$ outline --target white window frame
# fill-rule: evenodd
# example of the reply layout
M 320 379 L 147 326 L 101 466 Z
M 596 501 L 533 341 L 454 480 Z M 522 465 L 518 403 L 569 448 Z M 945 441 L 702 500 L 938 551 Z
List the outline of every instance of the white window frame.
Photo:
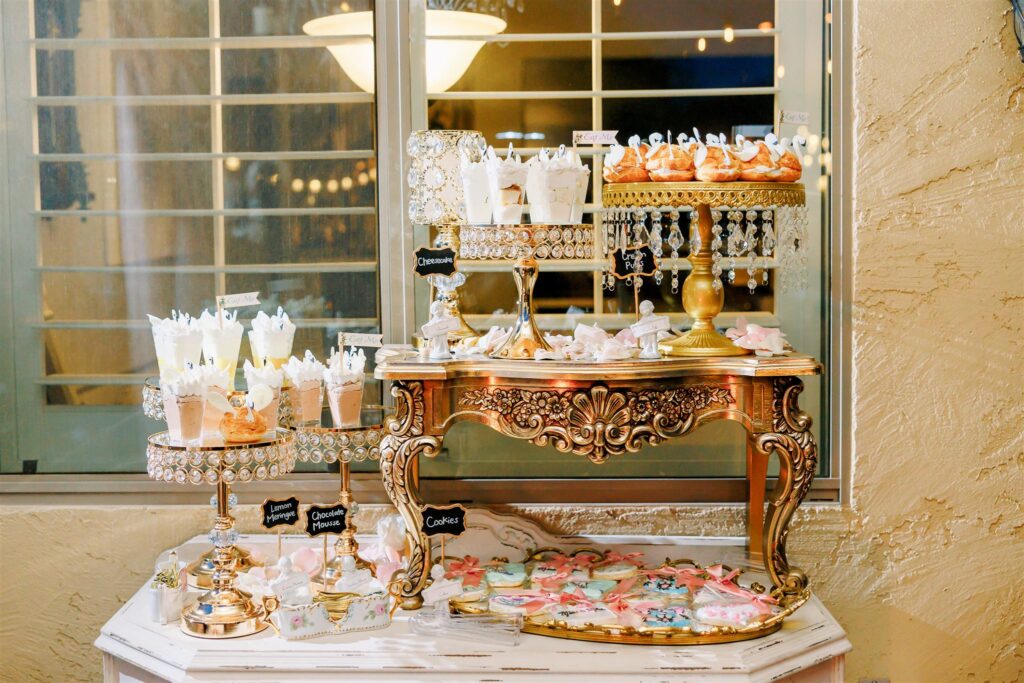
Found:
M 411 249 L 427 237 L 414 232 L 406 214 L 404 141 L 410 131 L 425 126 L 427 94 L 416 88 L 425 81 L 402 76 L 423 63 L 425 0 L 376 3 L 378 218 L 381 328 L 387 340 L 405 341 L 417 324 L 417 304 L 422 308 L 427 295 L 412 276 Z M 849 294 L 849 251 L 847 182 L 849 126 L 842 119 L 842 108 L 849 91 L 849 43 L 841 28 L 850 26 L 848 0 L 835 0 L 833 59 L 839 67 L 832 76 L 833 129 L 842 133 L 832 140 L 833 153 L 845 164 L 834 168 L 830 258 L 831 354 L 826 360 L 829 376 L 831 441 L 823 439 L 821 457 L 831 457 L 831 477 L 817 479 L 811 496 L 824 500 L 846 500 L 849 415 L 849 313 L 841 304 Z M 0 263 L 11 282 L 0 286 L 0 373 L 16 379 L 16 386 L 39 385 L 39 367 L 28 358 L 14 356 L 15 336 L 39 349 L 38 335 L 47 327 L 41 320 L 30 326 L 16 323 L 13 292 L 38 291 L 37 282 L 14 279 L 13 259 L 23 258 L 13 237 L 14 220 L 24 208 L 10 190 L 15 175 L 38 191 L 37 175 L 25 168 L 11 169 L 9 163 L 20 156 L 0 139 L 0 196 L 9 212 L 0 228 Z M 16 502 L 57 502 L 64 493 L 76 493 L 76 502 L 103 501 L 116 494 L 119 502 L 193 502 L 207 498 L 206 491 L 181 490 L 148 480 L 144 475 L 14 475 L 0 475 L 0 500 Z M 680 500 L 713 502 L 745 500 L 745 481 L 741 478 L 616 480 L 622 502 Z M 424 482 L 425 493 L 433 498 L 471 499 L 478 502 L 508 502 L 535 485 L 535 491 L 558 489 L 560 499 L 585 502 L 587 487 L 572 479 L 553 487 L 551 481 L 505 480 L 493 481 L 458 480 L 451 482 Z M 595 88 L 568 96 L 592 99 L 594 129 L 601 129 L 601 96 L 641 95 L 600 90 L 602 40 L 637 39 L 638 35 L 600 33 L 601 0 L 592 0 L 594 23 L 590 34 L 510 35 L 475 37 L 491 41 L 584 40 L 591 41 Z M 296 490 L 312 495 L 336 491 L 336 474 L 297 474 L 276 482 L 253 484 L 240 490 L 243 500 L 259 500 L 269 491 Z M 4 392 L 0 386 L 0 448 L 9 452 L 14 446 L 14 421 L 25 400 L 35 400 L 35 392 Z M 300 36 L 268 36 L 243 40 L 259 42 L 261 46 L 324 45 L 329 39 Z M 7 130 L 34 130 L 34 107 L 7 107 Z M 376 473 L 356 477 L 357 496 L 368 502 L 384 500 Z M 646 39 L 721 37 L 721 31 L 643 33 Z M 20 3 L 4 3 L 0 13 L 4 28 L 0 45 L 12 43 L 10 13 Z M 29 73 L 29 64 L 4 64 L 0 49 L 0 87 L 10 83 L 9 73 Z M 430 94 L 451 99 L 476 99 L 480 93 Z M 224 152 L 203 156 L 219 169 Z M 221 38 L 212 53 L 231 45 L 237 38 Z M 15 39 L 15 47 L 30 60 L 30 51 Z M 600 174 L 594 174 L 595 196 L 600 196 Z M 301 153 L 301 159 L 320 154 L 344 156 L 348 153 Z M 225 101 L 214 96 L 206 100 L 216 108 Z M 590 270 L 590 264 L 569 264 L 569 268 Z M 83 413 L 107 413 L 105 409 L 84 409 Z M 92 416 L 80 413 L 84 429 Z M 262 98 L 276 99 L 275 95 L 225 97 Z M 220 207 L 220 220 L 231 211 Z M 260 153 L 251 153 L 239 157 L 260 158 Z M 603 324 L 615 326 L 615 320 L 601 320 Z M 209 38 L 196 39 L 208 46 Z M 517 91 L 508 97 L 523 98 Z

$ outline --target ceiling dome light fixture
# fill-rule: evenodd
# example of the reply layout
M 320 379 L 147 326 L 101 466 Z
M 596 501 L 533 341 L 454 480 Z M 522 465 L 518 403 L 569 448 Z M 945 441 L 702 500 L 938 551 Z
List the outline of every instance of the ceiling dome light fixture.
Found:
M 428 93 L 447 91 L 462 77 L 485 42 L 457 39 L 445 40 L 443 36 L 476 35 L 495 35 L 504 31 L 508 23 L 500 17 L 474 12 L 438 9 L 426 9 L 426 84 Z M 374 27 L 372 10 L 332 15 L 311 20 L 301 27 L 306 34 L 316 36 L 371 36 L 361 38 L 345 39 L 327 47 L 349 78 L 363 91 L 371 93 L 375 92 L 375 60 L 373 39 Z

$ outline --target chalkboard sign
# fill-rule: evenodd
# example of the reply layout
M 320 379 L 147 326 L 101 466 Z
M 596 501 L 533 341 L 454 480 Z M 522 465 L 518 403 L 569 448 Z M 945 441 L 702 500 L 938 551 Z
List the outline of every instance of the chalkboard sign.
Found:
M 645 244 L 636 247 L 624 249 L 619 247 L 612 254 L 613 259 L 612 274 L 616 279 L 626 279 L 635 275 L 647 277 L 653 276 L 658 268 L 655 255 L 649 245 Z M 637 267 L 637 259 L 639 259 L 639 267 Z
M 296 497 L 292 497 L 282 500 L 276 500 L 268 499 L 263 502 L 262 507 L 262 526 L 268 530 L 280 525 L 290 525 L 296 523 L 299 519 L 299 501 Z
M 427 536 L 446 534 L 456 536 L 460 535 L 466 531 L 465 520 L 466 509 L 461 505 L 456 504 L 442 507 L 426 506 L 422 507 L 423 523 L 421 529 Z
M 310 536 L 315 536 L 326 533 L 338 534 L 346 530 L 346 522 L 347 510 L 344 505 L 339 504 L 332 506 L 310 506 L 306 511 L 306 533 Z
M 422 277 L 433 275 L 449 276 L 457 272 L 456 257 L 455 251 L 449 247 L 436 248 L 421 247 L 414 252 L 415 258 L 415 273 Z

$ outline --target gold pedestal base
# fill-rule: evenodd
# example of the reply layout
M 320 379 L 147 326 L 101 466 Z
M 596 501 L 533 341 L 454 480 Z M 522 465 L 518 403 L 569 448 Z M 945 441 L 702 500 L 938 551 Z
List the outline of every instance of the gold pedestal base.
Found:
M 254 603 L 249 595 L 235 588 L 223 588 L 209 591 L 200 596 L 197 602 L 182 611 L 180 627 L 183 632 L 193 636 L 212 639 L 242 637 L 260 632 L 268 627 L 263 607 Z
M 543 334 L 536 326 L 532 294 L 539 270 L 537 261 L 531 258 L 521 258 L 514 264 L 513 273 L 518 292 L 516 321 L 508 338 L 499 349 L 489 355 L 493 358 L 514 359 L 518 360 L 534 358 L 534 354 L 538 349 L 550 351 L 551 347 L 545 340 Z
M 658 348 L 663 354 L 671 356 L 706 357 L 738 356 L 750 353 L 750 351 L 737 346 L 729 339 L 713 329 L 692 329 L 676 338 L 659 343 Z
M 212 548 L 186 567 L 188 586 L 201 589 L 212 589 L 212 577 L 216 569 L 214 554 L 216 552 Z M 264 565 L 260 562 L 254 559 L 249 551 L 241 547 L 232 547 L 231 551 L 235 570 L 243 573 L 255 567 Z

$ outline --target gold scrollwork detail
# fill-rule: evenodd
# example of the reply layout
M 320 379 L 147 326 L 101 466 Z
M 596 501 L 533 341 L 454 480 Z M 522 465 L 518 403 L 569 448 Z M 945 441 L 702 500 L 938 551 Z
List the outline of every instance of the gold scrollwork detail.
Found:
M 601 384 L 577 392 L 494 387 L 467 390 L 458 398 L 459 407 L 496 413 L 496 427 L 503 433 L 542 446 L 551 443 L 557 450 L 586 456 L 595 463 L 602 463 L 610 456 L 639 451 L 643 445 L 656 445 L 668 438 L 684 434 L 694 427 L 698 413 L 716 404 L 726 406 L 734 400 L 727 386 L 695 385 L 670 389 L 630 390 L 610 390 Z
M 750 183 L 746 182 L 720 183 L 687 182 L 683 183 L 626 183 L 605 185 L 603 191 L 603 206 L 608 207 L 636 207 L 687 206 L 708 205 L 714 207 L 727 207 L 739 209 L 759 207 L 803 206 L 805 202 L 804 185 L 796 183 Z
M 441 439 L 423 433 L 425 411 L 422 382 L 394 382 L 391 393 L 396 399 L 396 415 L 386 421 L 387 434 L 381 442 L 380 466 L 385 492 L 403 517 L 410 549 L 408 565 L 400 586 L 404 609 L 414 609 L 423 604 L 420 593 L 426 585 L 427 579 L 426 567 L 429 562 L 429 547 L 422 531 L 422 502 L 419 496 L 414 464 L 419 456 L 434 457 L 440 450 Z
M 756 448 L 766 456 L 774 452 L 779 455 L 780 469 L 777 485 L 770 497 L 764 531 L 763 548 L 769 573 L 776 589 L 786 596 L 796 595 L 807 589 L 808 579 L 803 571 L 789 565 L 786 555 L 786 543 L 792 515 L 808 492 L 814 477 L 818 456 L 816 444 L 810 431 L 812 418 L 798 407 L 798 398 L 803 388 L 802 382 L 796 377 L 781 377 L 773 380 L 772 432 L 759 435 L 756 440 Z

